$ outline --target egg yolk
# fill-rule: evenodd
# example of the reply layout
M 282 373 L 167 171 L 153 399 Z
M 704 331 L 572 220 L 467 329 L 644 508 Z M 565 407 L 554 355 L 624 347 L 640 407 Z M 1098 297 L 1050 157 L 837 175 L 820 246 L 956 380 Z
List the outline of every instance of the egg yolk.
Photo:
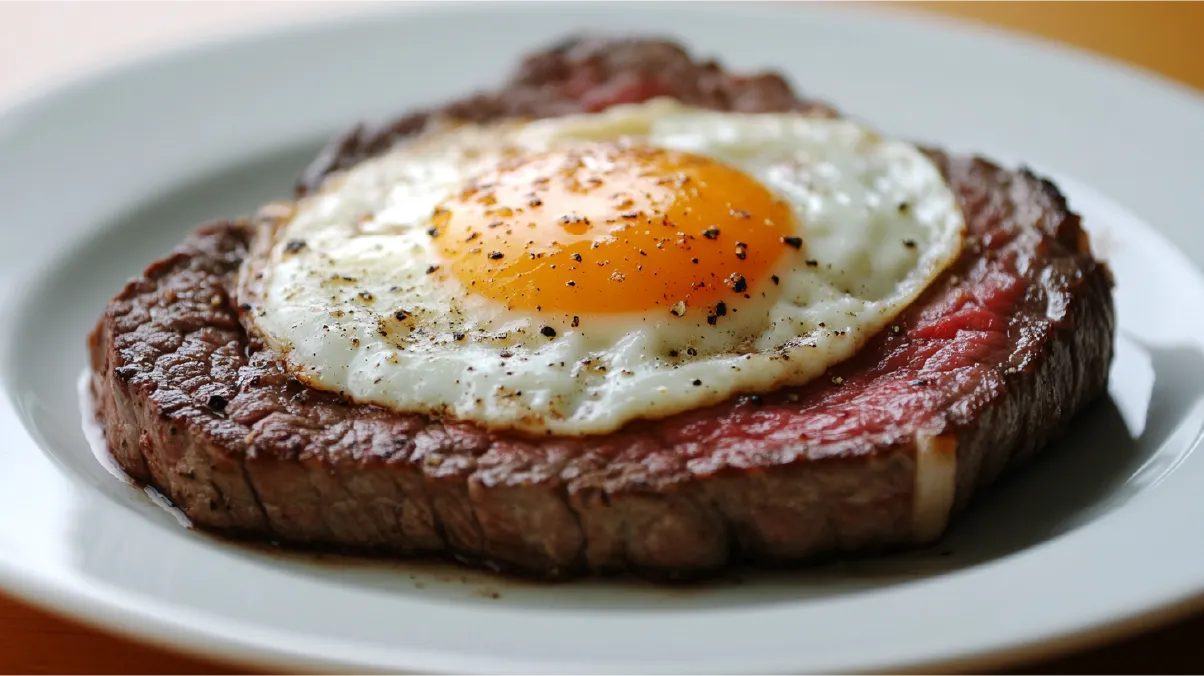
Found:
M 750 176 L 714 160 L 691 153 L 618 142 L 585 144 L 566 150 L 512 156 L 435 209 L 431 234 L 451 273 L 473 292 L 520 309 L 574 313 L 612 313 L 646 311 L 661 307 L 678 314 L 714 306 L 729 296 L 750 294 L 767 282 L 776 260 L 801 248 L 791 208 Z

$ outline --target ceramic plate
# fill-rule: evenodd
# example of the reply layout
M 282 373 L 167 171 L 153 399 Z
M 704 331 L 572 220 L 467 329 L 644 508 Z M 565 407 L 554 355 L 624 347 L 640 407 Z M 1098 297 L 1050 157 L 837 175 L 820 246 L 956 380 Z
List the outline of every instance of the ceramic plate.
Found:
M 1194 94 L 1141 72 L 1038 42 L 881 10 L 819 6 L 597 4 L 408 7 L 241 38 L 132 63 L 46 93 L 0 113 L 0 281 L 5 309 L 0 325 L 0 582 L 8 593 L 118 632 L 215 658 L 280 668 L 452 671 L 841 671 L 972 668 L 1076 647 L 1187 611 L 1204 591 L 1204 456 L 1196 452 L 1204 423 L 1204 233 L 1199 158 L 1204 157 L 1204 103 Z M 1086 412 L 1057 447 L 976 501 L 937 548 L 900 556 L 676 590 L 618 581 L 547 586 L 510 582 L 449 567 L 358 562 L 296 556 L 225 543 L 185 529 L 138 490 L 119 483 L 95 460 L 83 432 L 76 384 L 85 363 L 84 338 L 110 294 L 204 219 L 245 214 L 265 200 L 287 194 L 291 180 L 324 140 L 362 118 L 379 118 L 496 82 L 523 51 L 582 29 L 666 33 L 737 68 L 781 68 L 803 89 L 895 135 L 1031 166 L 1059 182 L 1116 272 L 1120 330 L 1110 396 Z

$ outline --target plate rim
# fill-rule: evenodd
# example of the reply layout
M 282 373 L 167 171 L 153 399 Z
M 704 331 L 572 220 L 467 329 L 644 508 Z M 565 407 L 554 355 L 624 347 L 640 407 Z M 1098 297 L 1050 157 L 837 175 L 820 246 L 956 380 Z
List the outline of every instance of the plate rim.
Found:
M 211 661 L 313 670 L 317 667 L 345 668 L 348 663 L 296 650 L 296 644 L 284 651 L 262 641 L 241 641 L 189 623 L 189 615 L 167 618 L 124 600 L 121 595 L 104 593 L 80 585 L 78 579 L 67 585 L 45 577 L 0 553 L 0 587 L 19 600 L 53 611 L 93 627 L 151 645 L 163 646 Z M 72 89 L 115 83 L 132 72 L 158 64 L 163 67 L 193 60 L 240 45 L 246 47 L 265 39 L 293 39 L 308 33 L 352 27 L 383 15 L 395 21 L 422 12 L 458 12 L 471 3 L 453 3 L 455 10 L 432 2 L 416 2 L 328 17 L 309 18 L 281 25 L 240 30 L 218 38 L 118 60 L 38 88 L 11 101 L 0 101 L 0 124 L 11 116 L 52 102 Z M 949 659 L 904 665 L 907 670 L 962 669 L 1032 660 L 1150 628 L 1149 622 L 1165 623 L 1188 614 L 1204 605 L 1204 575 L 1200 577 L 1198 594 L 1133 612 L 1125 617 L 1108 618 L 1064 636 L 1054 636 L 1045 641 L 1014 646 L 1004 644 Z M 924 11 L 858 7 L 822 11 L 918 24 L 963 33 L 992 34 L 992 39 L 1013 42 L 1027 50 L 1050 52 L 1053 58 L 1073 57 L 1126 78 L 1138 77 L 1204 112 L 1204 96 L 1189 86 L 1140 67 L 1051 40 L 970 20 L 954 19 Z M 423 662 L 426 666 L 456 664 L 462 667 L 482 658 L 459 655 L 454 663 L 434 655 L 436 659 Z M 790 13 L 798 10 L 765 7 L 730 9 L 735 3 L 717 3 L 726 7 L 722 11 Z M 496 667 L 502 660 L 491 658 L 468 668 Z M 1199 272 L 1201 260 L 1176 246 Z M 201 651 L 222 645 L 222 652 L 216 655 Z M 535 3 L 511 3 L 520 9 Z M 27 269 L 21 280 L 30 281 Z M 12 406 L 7 396 L 2 404 Z M 265 634 L 262 628 L 252 633 Z

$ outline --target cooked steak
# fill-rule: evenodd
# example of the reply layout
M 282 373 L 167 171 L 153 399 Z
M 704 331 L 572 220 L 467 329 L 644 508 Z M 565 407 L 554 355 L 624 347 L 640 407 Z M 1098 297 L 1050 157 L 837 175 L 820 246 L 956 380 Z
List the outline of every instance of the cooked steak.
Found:
M 202 529 L 287 543 L 398 555 L 442 553 L 482 564 L 549 577 L 626 570 L 673 577 L 704 575 L 739 562 L 793 564 L 826 554 L 870 551 L 933 541 L 973 494 L 1062 432 L 1074 415 L 1105 389 L 1113 348 L 1113 310 L 1109 272 L 1091 256 L 1086 236 L 1055 186 L 1027 171 L 1011 172 L 978 158 L 954 158 L 929 151 L 959 198 L 970 237 L 958 262 L 891 326 L 854 357 L 806 386 L 738 399 L 660 420 L 634 422 L 613 435 L 532 439 L 455 421 L 394 412 L 306 387 L 286 373 L 278 356 L 249 340 L 240 316 L 236 276 L 251 244 L 252 224 L 241 221 L 208 224 L 126 286 L 111 302 L 90 339 L 94 390 L 112 454 L 129 475 L 162 491 Z M 779 76 L 735 77 L 666 43 L 575 41 L 528 58 L 516 76 L 496 92 L 457 102 L 440 112 L 480 120 L 507 115 L 546 116 L 665 94 L 717 109 L 832 111 L 797 99 Z M 336 144 L 307 174 L 304 187 L 420 128 L 423 112 L 376 131 L 358 130 Z

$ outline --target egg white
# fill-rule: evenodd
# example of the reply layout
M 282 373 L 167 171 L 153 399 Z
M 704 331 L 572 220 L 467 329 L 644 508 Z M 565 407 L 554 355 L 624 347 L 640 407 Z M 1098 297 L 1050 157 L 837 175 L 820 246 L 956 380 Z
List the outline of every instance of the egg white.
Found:
M 907 307 L 959 254 L 966 224 L 956 200 L 936 166 L 912 145 L 883 139 L 851 121 L 813 118 L 797 114 L 735 114 L 694 109 L 659 99 L 593 114 L 536 121 L 438 127 L 328 180 L 319 190 L 296 203 L 289 217 L 266 232 L 261 256 L 248 262 L 261 276 L 249 298 L 253 331 L 283 355 L 296 376 L 312 386 L 402 411 L 446 415 L 485 426 L 541 434 L 607 434 L 634 419 L 662 417 L 730 398 L 805 383 L 852 355 Z M 622 136 L 636 137 L 646 144 L 706 155 L 741 169 L 790 203 L 798 219 L 807 254 L 782 256 L 775 274 L 781 283 L 750 289 L 750 299 L 734 299 L 728 314 L 711 326 L 700 309 L 676 317 L 662 307 L 639 313 L 585 315 L 520 311 L 473 293 L 448 273 L 427 232 L 433 208 L 512 150 L 538 151 Z

